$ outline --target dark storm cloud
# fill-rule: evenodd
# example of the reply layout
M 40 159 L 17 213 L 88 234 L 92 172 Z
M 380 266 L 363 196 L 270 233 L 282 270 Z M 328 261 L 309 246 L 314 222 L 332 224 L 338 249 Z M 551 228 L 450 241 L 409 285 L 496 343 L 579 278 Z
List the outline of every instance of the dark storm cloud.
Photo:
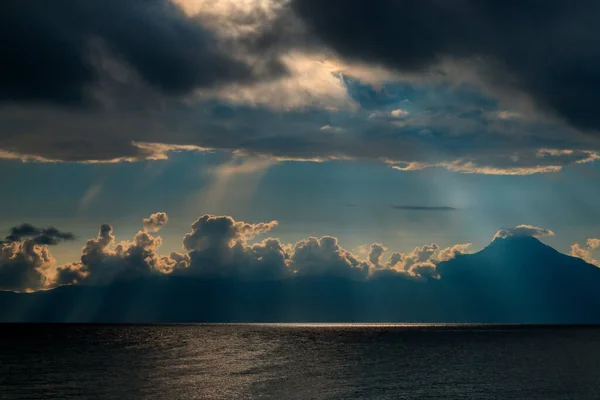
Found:
M 56 227 L 39 228 L 25 222 L 24 224 L 10 228 L 10 234 L 6 238 L 6 243 L 17 242 L 27 239 L 36 244 L 43 245 L 55 245 L 64 240 L 74 240 L 76 236 L 72 233 L 59 231 Z M 0 245 L 4 242 L 0 241 Z
M 557 111 L 577 126 L 592 126 L 595 119 L 595 60 L 596 46 L 580 44 L 596 39 L 597 27 L 589 21 L 599 7 L 587 0 L 569 6 L 553 1 L 536 8 L 533 1 L 513 2 L 458 0 L 451 2 L 421 1 L 330 1 L 292 0 L 289 7 L 273 7 L 273 13 L 251 10 L 237 15 L 221 2 L 203 2 L 198 15 L 190 16 L 169 0 L 55 0 L 10 0 L 0 4 L 0 104 L 0 158 L 35 161 L 103 162 L 165 160 L 172 151 L 212 149 L 274 158 L 280 161 L 377 160 L 405 172 L 437 167 L 463 173 L 518 175 L 555 172 L 565 166 L 598 160 L 598 138 L 539 112 L 520 91 L 530 92 L 544 109 Z M 14 103 L 26 101 L 80 104 L 93 99 L 103 106 L 86 110 Z M 481 68 L 466 79 L 449 60 L 463 59 Z M 447 78 L 431 77 L 439 62 Z M 406 75 L 389 74 L 390 69 L 417 72 Z M 501 82 L 504 86 L 501 91 L 492 85 Z M 487 87 L 478 86 L 487 77 Z M 191 92 L 198 97 L 180 97 Z
M 485 65 L 490 82 L 519 89 L 532 96 L 541 108 L 559 115 L 575 126 L 586 129 L 600 129 L 600 116 L 596 105 L 600 99 L 600 48 L 596 44 L 600 39 L 600 2 L 589 0 L 573 2 L 561 0 L 540 1 L 534 0 L 493 0 L 489 1 L 467 0 L 444 1 L 430 0 L 292 0 L 291 8 L 317 38 L 347 58 L 374 64 L 380 64 L 403 71 L 420 72 L 431 69 L 444 59 L 477 59 Z
M 259 74 L 249 66 L 233 58 L 221 50 L 214 37 L 193 18 L 188 16 L 169 0 L 80 0 L 7 0 L 0 3 L 0 47 L 3 51 L 0 66 L 0 101 L 49 102 L 67 104 L 80 104 L 88 100 L 89 91 L 107 70 L 106 55 L 130 68 L 149 85 L 167 94 L 174 95 L 186 94 L 199 87 L 211 87 L 219 83 L 249 81 L 261 74 L 277 74 L 282 72 L 277 63 L 269 63 Z

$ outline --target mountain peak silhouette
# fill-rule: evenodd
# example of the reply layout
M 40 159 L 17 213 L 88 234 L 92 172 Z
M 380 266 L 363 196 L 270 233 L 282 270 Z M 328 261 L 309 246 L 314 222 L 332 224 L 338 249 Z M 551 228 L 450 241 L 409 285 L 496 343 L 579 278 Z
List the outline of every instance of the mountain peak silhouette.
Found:
M 552 247 L 545 244 L 535 237 L 531 236 L 521 236 L 517 235 L 517 236 L 500 237 L 494 238 L 494 240 L 480 252 L 519 252 L 523 251 L 528 252 L 550 252 L 553 254 L 562 254 Z
M 480 314 L 495 320 L 513 320 L 535 322 L 558 321 L 562 323 L 580 323 L 599 320 L 600 297 L 598 293 L 600 286 L 600 269 L 580 259 L 562 253 L 531 236 L 512 236 L 504 238 L 496 238 L 487 246 L 477 253 L 462 255 L 438 265 L 438 271 L 441 277 L 439 285 L 446 294 L 446 301 L 451 302 L 453 298 L 463 298 L 462 307 L 468 309 L 466 315 Z
M 575 259 L 562 253 L 550 246 L 531 236 L 511 236 L 504 238 L 497 237 L 487 246 L 479 252 L 473 255 L 478 263 L 496 265 L 506 269 L 515 268 L 522 268 L 526 267 L 532 269 L 547 270 L 549 266 L 556 266 L 573 263 L 581 264 L 582 259 Z
M 468 275 L 470 279 L 492 280 L 505 279 L 541 279 L 545 281 L 559 279 L 580 280 L 583 275 L 587 280 L 591 276 L 596 280 L 600 279 L 600 269 L 580 259 L 562 253 L 531 236 L 511 236 L 503 238 L 497 237 L 487 246 L 477 253 L 464 255 L 440 264 L 438 268 L 442 279 L 461 279 Z

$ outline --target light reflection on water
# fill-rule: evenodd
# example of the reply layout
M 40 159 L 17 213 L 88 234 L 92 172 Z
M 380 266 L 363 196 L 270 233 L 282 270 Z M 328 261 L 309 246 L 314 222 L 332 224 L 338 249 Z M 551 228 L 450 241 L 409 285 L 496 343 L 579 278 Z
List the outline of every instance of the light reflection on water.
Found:
M 218 325 L 123 326 L 0 325 L 0 398 L 119 398 L 186 399 L 292 398 L 309 399 L 361 398 L 528 399 L 598 399 L 600 371 L 600 329 L 584 328 L 531 328 L 516 326 L 373 324 L 226 324 Z

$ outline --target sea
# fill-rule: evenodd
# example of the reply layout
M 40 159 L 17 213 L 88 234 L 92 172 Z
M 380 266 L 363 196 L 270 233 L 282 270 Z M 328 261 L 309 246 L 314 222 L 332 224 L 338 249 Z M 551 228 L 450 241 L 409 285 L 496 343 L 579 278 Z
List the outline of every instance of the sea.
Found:
M 175 325 L 30 325 L 0 324 L 0 399 L 441 399 L 593 399 L 600 400 L 600 327 L 467 325 L 257 324 Z

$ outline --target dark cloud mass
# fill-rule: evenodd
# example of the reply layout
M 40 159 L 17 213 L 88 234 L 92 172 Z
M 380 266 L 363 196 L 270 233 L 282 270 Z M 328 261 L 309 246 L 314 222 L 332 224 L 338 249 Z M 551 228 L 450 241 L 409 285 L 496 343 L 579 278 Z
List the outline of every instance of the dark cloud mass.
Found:
M 531 0 L 489 1 L 467 0 L 446 1 L 428 0 L 293 0 L 291 6 L 295 13 L 321 41 L 348 58 L 372 64 L 380 64 L 403 71 L 420 72 L 433 68 L 444 59 L 476 59 L 486 66 L 485 70 L 491 83 L 514 87 L 531 95 L 542 109 L 556 113 L 575 126 L 587 129 L 600 129 L 600 115 L 596 109 L 600 94 L 600 49 L 596 44 L 600 38 L 600 27 L 597 22 L 600 15 L 600 2 L 589 0 L 573 2 L 561 0 L 541 1 Z
M 68 240 L 74 240 L 75 236 L 73 233 L 60 231 L 54 227 L 42 228 L 38 228 L 25 222 L 24 224 L 10 228 L 10 234 L 6 238 L 6 242 L 17 242 L 26 239 L 30 240 L 34 243 L 41 245 L 56 245 L 59 241 Z
M 0 4 L 0 41 L 3 51 L 0 75 L 0 159 L 33 161 L 110 162 L 167 159 L 171 151 L 214 150 L 281 161 L 375 160 L 405 172 L 437 167 L 460 173 L 515 175 L 558 172 L 564 166 L 589 163 L 600 158 L 598 136 L 585 135 L 581 128 L 595 128 L 600 52 L 594 42 L 600 37 L 595 21 L 600 5 L 588 0 L 570 4 L 553 0 L 540 5 L 532 0 L 517 2 L 459 0 L 451 2 L 405 0 L 397 1 L 336 1 L 293 0 L 289 2 L 178 2 L 174 0 L 55 0 L 9 0 Z M 92 108 L 55 107 L 56 103 L 78 105 L 91 101 Z M 458 71 L 462 61 L 470 67 L 468 71 Z M 531 107 L 530 95 L 539 107 Z M 565 117 L 561 121 L 547 115 Z
M 221 49 L 213 36 L 193 18 L 186 15 L 182 10 L 169 0 L 110 0 L 106 1 L 94 0 L 6 0 L 0 4 L 0 46 L 3 54 L 0 66 L 0 101 L 49 102 L 67 104 L 80 104 L 89 100 L 90 89 L 108 72 L 107 56 L 130 68 L 149 85 L 169 95 L 187 94 L 196 88 L 213 86 L 223 82 L 248 81 L 258 77 L 251 67 L 233 58 Z M 268 73 L 282 72 L 274 65 Z

